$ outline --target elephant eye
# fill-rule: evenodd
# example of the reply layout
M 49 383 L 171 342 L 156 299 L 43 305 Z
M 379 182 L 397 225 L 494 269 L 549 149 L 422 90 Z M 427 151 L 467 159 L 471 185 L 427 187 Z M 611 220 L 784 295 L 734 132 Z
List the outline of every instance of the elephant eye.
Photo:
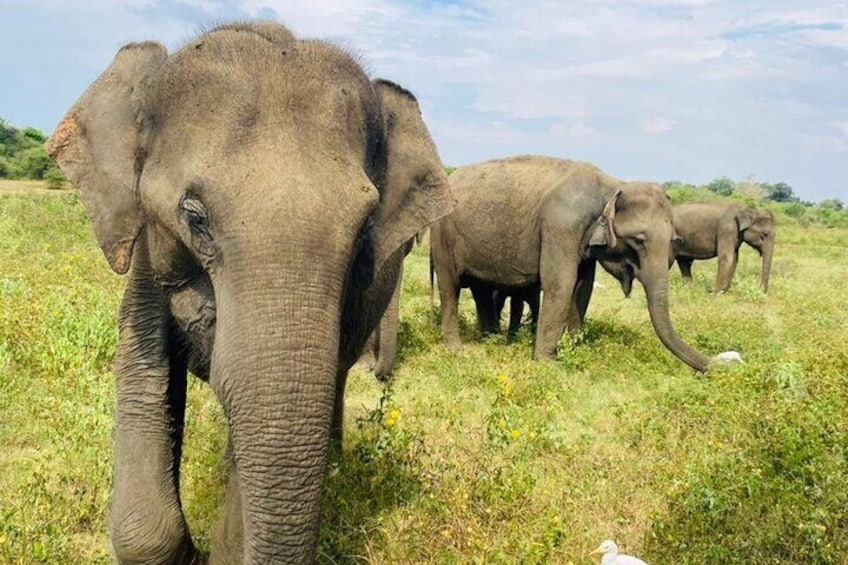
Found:
M 635 244 L 639 246 L 643 246 L 645 244 L 646 240 L 646 236 L 645 234 L 640 232 L 631 236 L 630 237 L 630 238 Z
M 200 254 L 207 256 L 211 256 L 215 254 L 212 234 L 210 230 L 209 221 L 208 210 L 198 198 L 186 194 L 180 201 L 180 216 L 190 231 L 192 247 L 197 250 Z

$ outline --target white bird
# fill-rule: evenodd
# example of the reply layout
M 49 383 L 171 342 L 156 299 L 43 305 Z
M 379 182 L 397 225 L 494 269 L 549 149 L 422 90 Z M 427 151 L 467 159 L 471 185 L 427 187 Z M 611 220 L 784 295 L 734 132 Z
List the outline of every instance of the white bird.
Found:
M 592 555 L 601 554 L 602 556 L 600 564 L 603 565 L 648 565 L 645 561 L 629 555 L 619 555 L 617 546 L 613 540 L 607 539 L 600 546 L 591 553 Z
M 716 356 L 716 359 L 725 363 L 732 363 L 736 362 L 740 363 L 744 363 L 743 359 L 739 353 L 731 350 L 732 351 L 726 351 L 721 353 Z

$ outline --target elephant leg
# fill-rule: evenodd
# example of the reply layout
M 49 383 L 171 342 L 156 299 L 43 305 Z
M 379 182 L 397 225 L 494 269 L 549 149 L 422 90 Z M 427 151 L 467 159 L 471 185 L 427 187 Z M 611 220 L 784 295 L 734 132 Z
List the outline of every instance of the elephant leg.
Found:
M 567 326 L 569 331 L 573 336 L 581 328 L 586 314 L 593 290 L 596 267 L 596 262 L 591 260 L 581 262 L 578 268 L 577 280 L 574 291 L 572 305 L 567 320 Z
M 471 291 L 475 302 L 478 318 L 478 327 L 483 336 L 499 332 L 499 320 L 495 320 L 495 314 L 494 291 L 490 286 L 484 283 L 476 283 L 471 286 Z
M 691 268 L 693 263 L 693 259 L 689 258 L 678 257 L 676 260 L 682 276 L 684 280 L 688 282 L 692 280 Z
M 451 269 L 445 268 L 440 265 L 441 262 L 436 262 L 436 272 L 439 290 L 442 312 L 442 323 L 441 325 L 443 340 L 448 347 L 454 349 L 458 349 L 461 345 L 459 334 L 458 307 L 460 288 L 458 279 Z
M 730 287 L 730 281 L 733 280 L 733 275 L 736 271 L 736 264 L 739 259 L 739 249 L 730 249 L 719 252 L 718 261 L 718 272 L 716 275 L 716 292 L 726 292 Z
M 505 308 L 506 301 L 509 297 L 506 292 L 501 290 L 498 290 L 493 293 L 494 307 L 494 318 L 497 322 L 498 327 L 498 331 L 500 331 L 500 322 L 504 308 Z
M 356 365 L 363 367 L 369 371 L 373 371 L 377 363 L 377 357 L 379 349 L 379 329 L 375 329 L 369 337 L 363 349 L 362 353 L 357 361 Z
M 221 509 L 212 544 L 213 548 L 209 561 L 210 565 L 226 565 L 232 563 L 239 563 L 243 561 L 244 545 L 243 519 L 239 476 L 235 464 L 232 448 L 232 438 L 228 442 L 227 452 L 225 457 L 227 470 L 227 483 L 225 500 Z
M 538 289 L 528 292 L 526 299 L 526 301 L 529 307 L 531 315 L 531 329 L 534 334 L 536 333 L 539 316 L 540 298 L 541 291 Z
M 539 325 L 536 341 L 534 357 L 538 360 L 552 360 L 555 356 L 557 346 L 561 338 L 572 303 L 572 294 L 576 283 L 579 259 L 575 254 L 563 254 L 559 249 L 546 249 L 543 241 L 540 265 L 540 276 L 542 288 L 545 294 L 545 298 L 541 305 Z M 575 243 L 574 250 L 579 247 Z
M 524 307 L 524 300 L 520 297 L 513 294 L 510 298 L 510 317 L 508 331 L 508 336 L 511 338 L 515 336 L 520 329 Z
M 179 493 L 179 477 L 186 396 L 187 365 L 180 345 L 172 343 L 174 327 L 165 298 L 155 285 L 146 264 L 146 249 L 141 247 L 121 308 L 120 337 L 116 358 L 117 390 L 114 493 L 110 516 L 110 532 L 115 555 L 119 563 L 191 563 L 198 558 L 182 511 Z
M 399 320 L 399 304 L 402 288 L 403 268 L 398 275 L 397 282 L 390 301 L 382 317 L 377 330 L 378 337 L 377 341 L 378 345 L 375 350 L 377 361 L 374 370 L 376 378 L 381 381 L 386 381 L 392 376 L 397 350 L 397 340 Z

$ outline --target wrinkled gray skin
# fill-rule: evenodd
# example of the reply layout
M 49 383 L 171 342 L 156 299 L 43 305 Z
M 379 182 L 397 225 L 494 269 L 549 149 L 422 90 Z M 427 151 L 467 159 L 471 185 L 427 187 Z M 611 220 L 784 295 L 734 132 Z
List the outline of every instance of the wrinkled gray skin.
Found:
M 431 226 L 432 257 L 438 280 L 442 306 L 442 331 L 445 342 L 453 348 L 460 345 L 457 311 L 460 287 L 469 287 L 481 295 L 484 305 L 497 287 L 521 287 L 539 282 L 543 292 L 534 357 L 538 359 L 552 359 L 565 327 L 575 332 L 582 324 L 592 291 L 596 260 L 626 263 L 645 288 L 651 320 L 656 332 L 666 347 L 691 367 L 704 372 L 710 360 L 681 340 L 670 322 L 668 303 L 668 263 L 674 234 L 670 201 L 658 186 L 646 183 L 625 183 L 586 163 L 536 156 L 524 156 L 491 161 L 459 169 L 450 176 L 452 191 L 457 200 L 455 212 Z
M 397 353 L 397 339 L 399 326 L 400 296 L 402 289 L 403 270 L 401 268 L 391 300 L 382 317 L 377 328 L 371 334 L 357 363 L 365 366 L 368 370 L 373 371 L 376 378 L 382 382 L 388 381 L 392 376 Z M 404 246 L 404 257 L 408 254 L 412 247 L 412 240 Z M 414 241 L 418 241 L 417 234 Z
M 716 290 L 721 292 L 729 290 L 738 261 L 739 248 L 743 242 L 755 249 L 762 256 L 761 287 L 767 293 L 775 242 L 775 221 L 772 214 L 736 204 L 716 203 L 686 203 L 673 207 L 675 226 L 683 241 L 675 248 L 675 256 L 684 279 L 691 280 L 691 269 L 693 261 L 718 257 L 718 269 L 716 281 Z
M 116 462 L 109 532 L 119 563 L 190 563 L 199 561 L 180 505 L 179 472 L 188 369 L 209 383 L 226 411 L 230 433 L 228 490 L 210 556 L 213 563 L 308 563 L 314 561 L 320 504 L 331 432 L 340 439 L 345 376 L 388 304 L 400 272 L 403 244 L 425 225 L 452 210 L 452 202 L 443 168 L 412 95 L 390 82 L 370 81 L 351 56 L 323 42 L 298 40 L 278 24 L 259 22 L 224 26 L 204 34 L 171 56 L 156 42 L 128 44 L 71 109 L 53 136 L 49 151 L 81 193 L 102 249 L 115 272 L 130 274 L 121 310 L 117 359 Z

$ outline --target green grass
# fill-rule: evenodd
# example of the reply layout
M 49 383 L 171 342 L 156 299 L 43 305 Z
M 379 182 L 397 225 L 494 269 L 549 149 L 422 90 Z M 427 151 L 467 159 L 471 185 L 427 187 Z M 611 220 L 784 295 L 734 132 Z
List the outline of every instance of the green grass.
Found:
M 848 231 L 788 220 L 780 225 L 769 296 L 759 291 L 759 257 L 745 247 L 731 293 L 711 295 L 716 262 L 696 262 L 694 284 L 684 286 L 676 270 L 672 273 L 672 317 L 683 338 L 710 355 L 730 348 L 741 352 L 747 363 L 698 376 L 666 351 L 651 330 L 641 289 L 625 300 L 614 281 L 601 271 L 586 326 L 576 338 L 565 337 L 555 366 L 531 362 L 532 338 L 525 331 L 514 343 L 478 337 L 471 299 L 464 292 L 461 310 L 463 349 L 454 354 L 441 345 L 438 329 L 429 322 L 427 249 L 416 248 L 406 263 L 399 359 L 393 384 L 385 387 L 367 373 L 354 371 L 348 383 L 345 456 L 330 463 L 319 551 L 322 563 L 590 563 L 587 553 L 608 536 L 652 564 L 751 563 L 844 563 L 848 548 L 848 328 L 844 290 Z M 0 563 L 110 563 L 106 523 L 112 471 L 113 359 L 116 337 L 116 313 L 125 279 L 112 274 L 95 243 L 81 203 L 73 193 L 0 196 L 0 484 Z M 193 378 L 190 386 L 183 489 L 186 512 L 195 538 L 205 548 L 223 492 L 224 417 L 208 387 Z

